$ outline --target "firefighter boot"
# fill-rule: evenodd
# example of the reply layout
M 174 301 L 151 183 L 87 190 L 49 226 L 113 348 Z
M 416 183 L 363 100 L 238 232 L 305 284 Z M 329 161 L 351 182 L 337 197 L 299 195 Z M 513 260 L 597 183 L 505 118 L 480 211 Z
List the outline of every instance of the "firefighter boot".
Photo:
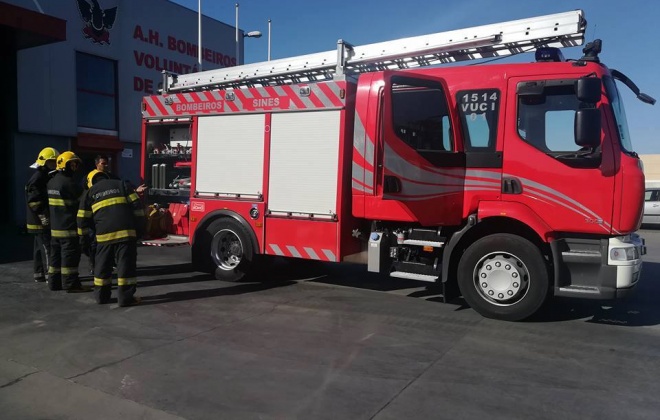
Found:
M 103 280 L 95 278 L 94 296 L 97 304 L 105 304 L 109 303 L 111 296 L 111 288 L 110 279 L 107 280 L 107 284 L 102 284 Z M 97 280 L 102 280 L 100 281 L 97 284 Z M 103 285 L 98 285 L 100 283 Z
M 134 296 L 136 289 L 136 284 L 129 285 L 122 285 L 118 286 L 118 302 L 120 307 L 133 306 L 139 304 L 141 300 L 139 297 Z
M 56 238 L 51 238 L 50 257 L 50 265 L 48 271 L 48 281 L 49 289 L 52 291 L 62 290 L 62 286 L 61 263 L 61 248 L 59 243 Z
M 116 244 L 117 267 L 118 283 L 118 300 L 119 306 L 132 306 L 140 303 L 140 299 L 134 296 L 137 284 L 136 273 L 137 248 L 135 240 L 127 242 Z
M 77 268 L 73 269 L 67 269 L 64 267 L 62 267 L 62 282 L 64 287 L 68 293 L 78 293 L 91 292 L 92 288 L 88 286 L 83 286 L 80 281 Z
M 90 292 L 93 290 L 90 286 L 83 285 L 78 281 L 79 282 L 72 284 L 74 285 L 68 288 L 67 289 L 67 293 L 83 293 Z
M 48 235 L 40 234 L 36 234 L 34 240 L 33 263 L 34 272 L 33 277 L 35 282 L 45 282 L 49 266 L 49 260 L 48 255 L 49 251 L 50 241 L 45 239 Z
M 55 291 L 62 290 L 62 281 L 60 269 L 57 267 L 50 267 L 49 269 L 48 278 L 47 282 L 50 290 Z
M 112 260 L 114 253 L 114 245 L 105 245 L 101 244 L 97 246 L 95 253 L 94 270 L 94 291 L 95 299 L 98 304 L 104 304 L 109 303 L 111 295 L 112 264 Z

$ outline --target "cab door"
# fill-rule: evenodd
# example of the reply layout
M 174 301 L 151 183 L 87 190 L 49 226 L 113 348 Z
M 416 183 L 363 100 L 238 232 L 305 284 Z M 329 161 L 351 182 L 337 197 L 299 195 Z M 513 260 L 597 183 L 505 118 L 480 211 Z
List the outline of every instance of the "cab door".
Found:
M 365 200 L 365 216 L 374 219 L 419 222 L 422 226 L 455 225 L 461 221 L 465 173 L 465 155 L 456 141 L 456 116 L 450 105 L 447 84 L 442 78 L 408 73 L 387 71 L 382 74 L 383 82 L 371 84 L 379 87 L 378 95 L 372 95 L 372 100 L 377 101 L 378 115 L 376 150 L 376 187 L 372 199 Z
M 554 231 L 605 234 L 612 232 L 613 198 L 616 171 L 614 161 L 614 155 L 606 124 L 602 124 L 601 145 L 592 151 L 586 150 L 575 143 L 574 124 L 576 111 L 584 106 L 577 98 L 575 90 L 575 76 L 559 79 L 546 79 L 536 76 L 509 79 L 508 97 L 514 99 L 507 101 L 504 153 L 503 180 L 518 187 L 508 191 L 503 191 L 502 200 L 522 203 L 531 209 Z

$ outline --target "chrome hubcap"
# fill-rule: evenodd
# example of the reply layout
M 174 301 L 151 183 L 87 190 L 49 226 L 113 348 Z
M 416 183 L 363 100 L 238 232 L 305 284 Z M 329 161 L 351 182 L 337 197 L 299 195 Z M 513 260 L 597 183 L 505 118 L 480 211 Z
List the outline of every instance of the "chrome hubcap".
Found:
M 216 233 L 213 238 L 212 248 L 213 250 L 213 257 L 218 267 L 224 270 L 231 270 L 237 267 L 241 262 L 243 255 L 243 246 L 239 237 L 231 230 L 224 229 Z
M 514 304 L 522 299 L 526 294 L 528 290 L 529 280 L 529 273 L 524 263 L 514 255 L 506 252 L 496 252 L 487 255 L 480 259 L 475 268 L 474 273 L 474 281 L 476 288 L 484 299 L 494 304 L 502 306 L 506 306 Z

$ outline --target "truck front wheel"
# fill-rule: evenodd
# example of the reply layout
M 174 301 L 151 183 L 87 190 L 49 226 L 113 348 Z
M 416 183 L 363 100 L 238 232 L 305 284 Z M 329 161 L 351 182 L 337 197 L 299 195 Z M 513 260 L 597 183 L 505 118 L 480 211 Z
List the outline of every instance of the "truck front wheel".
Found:
M 468 247 L 461 258 L 458 267 L 458 285 L 465 300 L 472 308 L 485 317 L 511 321 L 522 320 L 532 315 L 542 306 L 549 294 L 549 283 L 548 270 L 544 259 L 538 247 L 526 239 L 512 234 L 494 234 L 478 240 Z
M 248 275 L 253 263 L 254 257 L 253 246 L 250 236 L 245 227 L 235 220 L 230 218 L 223 218 L 212 222 L 208 229 L 212 237 L 210 247 L 211 257 L 215 265 L 215 275 L 216 279 L 225 281 L 236 282 L 242 280 Z

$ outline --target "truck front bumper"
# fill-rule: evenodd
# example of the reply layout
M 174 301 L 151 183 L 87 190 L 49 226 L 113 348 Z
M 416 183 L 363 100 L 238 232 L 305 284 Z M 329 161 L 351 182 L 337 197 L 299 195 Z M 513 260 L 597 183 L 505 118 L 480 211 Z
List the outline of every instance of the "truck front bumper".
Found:
M 636 234 L 604 239 L 586 239 L 564 238 L 551 243 L 555 273 L 555 295 L 560 296 L 599 299 L 612 299 L 625 297 L 634 289 L 641 276 L 642 268 L 642 255 L 646 254 L 646 247 L 643 238 Z

